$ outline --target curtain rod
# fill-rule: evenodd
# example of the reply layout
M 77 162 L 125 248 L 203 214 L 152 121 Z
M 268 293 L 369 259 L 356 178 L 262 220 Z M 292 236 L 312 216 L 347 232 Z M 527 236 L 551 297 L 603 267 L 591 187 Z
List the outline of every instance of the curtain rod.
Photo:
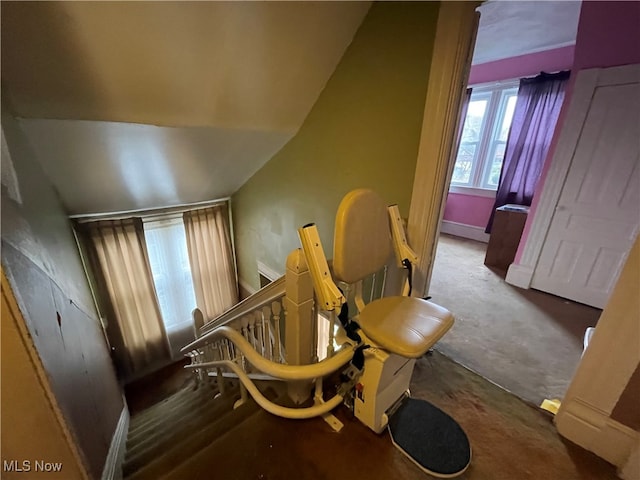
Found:
M 515 85 L 517 86 L 521 78 L 509 78 L 511 79 L 506 79 L 494 81 L 479 83 L 473 84 L 469 84 L 468 87 L 473 89 L 486 88 Z
M 175 213 L 183 213 L 187 211 L 199 208 L 203 208 L 230 203 L 230 197 L 225 197 L 218 199 L 205 201 L 158 208 L 130 210 L 115 212 L 88 214 L 77 214 L 67 216 L 79 223 L 84 223 L 92 221 L 105 220 L 115 220 L 134 216 L 142 218 Z
M 512 78 L 486 82 L 473 84 L 469 84 L 467 88 L 472 88 L 474 89 L 507 86 L 511 84 L 519 84 L 520 80 L 524 79 L 528 79 L 535 78 L 541 75 L 552 75 L 561 74 L 567 72 L 566 74 L 569 75 L 572 69 L 569 68 L 558 70 L 554 70 L 550 72 L 545 71 L 541 71 L 527 75 L 523 75 L 519 77 Z

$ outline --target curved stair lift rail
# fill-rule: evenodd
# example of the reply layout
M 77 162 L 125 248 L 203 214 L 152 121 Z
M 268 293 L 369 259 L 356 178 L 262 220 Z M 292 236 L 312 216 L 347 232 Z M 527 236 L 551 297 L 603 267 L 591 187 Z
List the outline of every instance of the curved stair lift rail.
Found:
M 209 378 L 209 371 L 215 371 L 221 391 L 224 387 L 222 370 L 229 372 L 225 375 L 237 376 L 242 385 L 243 402 L 247 392 L 264 408 L 271 413 L 288 418 L 309 418 L 315 416 L 324 416 L 343 400 L 341 395 L 325 402 L 322 393 L 322 378 L 338 370 L 352 359 L 354 347 L 347 344 L 321 362 L 317 362 L 317 325 L 313 291 L 306 262 L 300 250 L 295 250 L 288 256 L 286 277 L 278 281 L 279 285 L 268 286 L 240 305 L 211 322 L 215 327 L 181 350 L 192 359 L 188 368 L 193 369 L 199 382 Z M 316 384 L 313 407 L 301 409 L 289 409 L 276 404 L 264 398 L 251 379 L 286 380 L 289 397 L 299 405 L 307 400 L 314 380 Z M 287 314 L 282 323 L 285 328 L 283 337 L 279 329 L 283 306 Z M 279 352 L 281 338 L 285 339 L 286 351 Z
M 235 362 L 228 360 L 221 360 L 198 365 L 188 365 L 187 368 L 197 368 L 210 367 L 215 368 L 226 367 L 235 373 L 254 400 L 263 408 L 272 414 L 286 418 L 293 419 L 305 419 L 323 415 L 329 412 L 342 403 L 343 399 L 342 395 L 336 395 L 326 402 L 322 401 L 311 407 L 301 408 L 296 408 L 284 407 L 268 400 L 258 389 L 246 373 Z M 235 407 L 239 406 L 243 401 L 242 399 Z
M 317 363 L 305 365 L 290 365 L 273 362 L 263 357 L 242 335 L 232 328 L 224 326 L 219 328 L 208 334 L 210 340 L 223 337 L 231 341 L 236 348 L 241 352 L 245 359 L 260 371 L 278 379 L 287 380 L 312 380 L 333 373 L 351 360 L 356 346 L 345 344 L 334 356 Z M 186 366 L 190 368 L 203 368 L 208 367 L 210 362 Z

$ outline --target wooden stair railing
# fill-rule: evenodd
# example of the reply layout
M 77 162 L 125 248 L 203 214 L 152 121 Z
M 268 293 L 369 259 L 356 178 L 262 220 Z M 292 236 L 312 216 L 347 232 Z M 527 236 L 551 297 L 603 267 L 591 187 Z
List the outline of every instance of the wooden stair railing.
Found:
M 215 319 L 205 324 L 200 330 L 201 336 L 180 351 L 192 360 L 186 368 L 193 369 L 199 382 L 209 381 L 216 376 L 221 393 L 224 387 L 223 377 L 233 376 L 240 380 L 241 398 L 234 407 L 239 406 L 245 402 L 248 394 L 261 406 L 270 412 L 288 418 L 307 418 L 325 414 L 340 403 L 343 398 L 337 395 L 325 402 L 322 393 L 322 378 L 342 368 L 353 356 L 354 346 L 349 341 L 335 349 L 335 334 L 341 327 L 334 327 L 335 315 L 329 323 L 329 328 L 325 328 L 327 338 L 318 338 L 318 313 L 315 306 L 313 285 L 302 250 L 296 249 L 288 256 L 285 275 L 249 297 Z M 282 407 L 265 398 L 252 381 L 265 379 L 286 381 L 289 398 L 296 404 L 300 405 L 309 399 L 314 385 L 314 406 L 303 408 Z M 378 283 L 375 278 L 370 280 L 371 290 L 369 301 L 381 295 L 384 288 L 386 270 L 379 274 Z M 318 344 L 323 344 L 328 353 L 327 358 L 318 363 Z

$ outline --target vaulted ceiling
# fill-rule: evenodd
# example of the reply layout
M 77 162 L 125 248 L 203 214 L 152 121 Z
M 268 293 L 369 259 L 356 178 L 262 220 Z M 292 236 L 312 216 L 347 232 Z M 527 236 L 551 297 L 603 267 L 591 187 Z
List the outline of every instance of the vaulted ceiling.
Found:
M 231 195 L 296 133 L 333 72 L 370 7 L 370 2 L 270 2 L 1 2 L 2 98 L 20 123 L 33 152 L 56 187 L 69 213 L 97 213 L 149 208 L 201 201 Z M 474 64 L 551 48 L 574 41 L 580 2 L 515 2 L 493 1 L 483 3 Z
M 2 82 L 4 98 L 20 121 L 32 147 L 71 213 L 103 212 L 171 205 L 230 195 L 295 134 L 335 68 L 371 4 L 367 2 L 2 2 Z

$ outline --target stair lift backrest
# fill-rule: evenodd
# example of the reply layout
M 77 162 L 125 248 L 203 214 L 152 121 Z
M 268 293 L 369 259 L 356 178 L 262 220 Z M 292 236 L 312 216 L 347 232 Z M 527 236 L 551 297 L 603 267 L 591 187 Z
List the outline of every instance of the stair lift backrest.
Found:
M 357 189 L 347 194 L 341 202 L 338 208 L 335 224 L 333 262 L 333 269 L 336 278 L 348 284 L 353 284 L 378 271 L 383 268 L 389 258 L 391 251 L 391 241 L 387 208 L 386 204 L 380 196 L 371 190 Z

